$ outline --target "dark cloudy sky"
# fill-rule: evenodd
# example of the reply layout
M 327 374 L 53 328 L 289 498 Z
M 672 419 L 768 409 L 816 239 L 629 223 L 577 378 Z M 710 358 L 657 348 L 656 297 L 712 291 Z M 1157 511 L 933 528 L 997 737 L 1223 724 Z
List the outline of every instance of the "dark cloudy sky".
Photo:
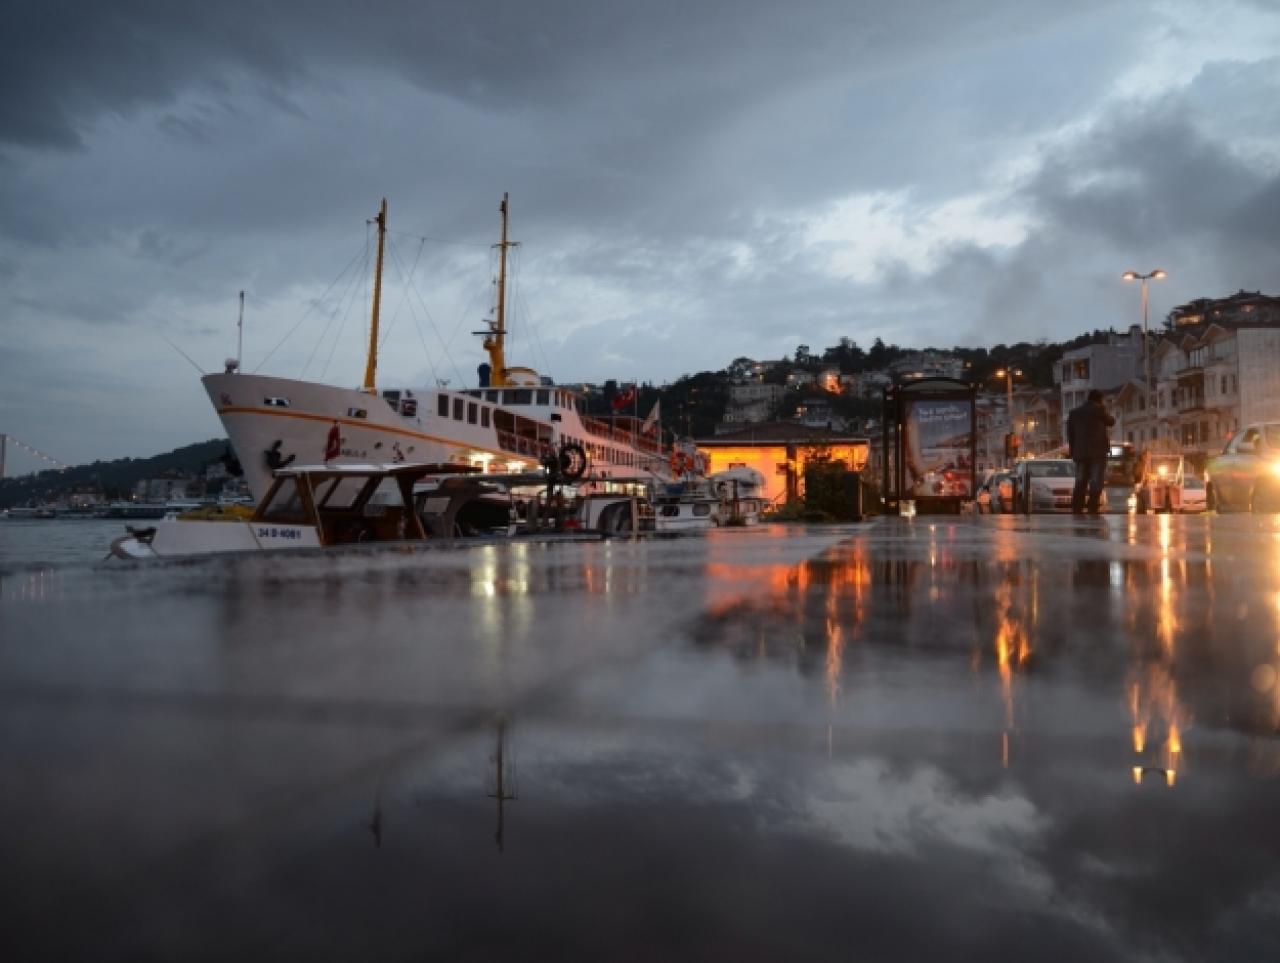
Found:
M 0 428 L 68 462 L 151 453 L 221 433 L 193 370 L 165 339 L 210 371 L 235 351 L 236 292 L 247 291 L 245 369 L 356 385 L 364 367 L 366 222 L 386 195 L 394 241 L 384 305 L 383 383 L 471 382 L 481 353 L 471 333 L 488 310 L 499 197 L 510 191 L 516 258 L 512 359 L 564 380 L 670 379 L 744 356 L 773 357 L 847 337 L 923 346 L 1066 337 L 1097 326 L 1125 326 L 1139 317 L 1138 290 L 1118 280 L 1125 269 L 1170 271 L 1153 289 L 1152 318 L 1191 297 L 1280 288 L 1280 6 L 1270 0 L 1160 2 L 880 0 L 644 0 L 493 0 L 289 3 L 8 0 L 0 4 Z

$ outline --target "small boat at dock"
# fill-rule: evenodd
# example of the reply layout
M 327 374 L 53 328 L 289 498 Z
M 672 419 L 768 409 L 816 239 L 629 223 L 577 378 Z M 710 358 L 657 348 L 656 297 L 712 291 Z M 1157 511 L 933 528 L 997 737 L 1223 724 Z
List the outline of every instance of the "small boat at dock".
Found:
M 278 471 L 265 497 L 247 518 L 242 510 L 213 513 L 200 511 L 167 515 L 150 528 L 130 528 L 127 535 L 112 542 L 112 555 L 124 559 L 174 558 L 225 553 L 309 549 L 359 543 L 423 541 L 428 536 L 414 508 L 413 485 L 429 474 L 450 471 L 450 466 L 414 464 L 376 465 L 295 466 Z
M 527 512 L 522 518 L 515 510 L 519 491 L 550 504 L 563 502 L 560 486 L 577 479 L 572 470 L 575 458 L 562 452 L 567 473 L 562 469 L 499 475 L 456 464 L 356 464 L 293 466 L 277 470 L 265 497 L 251 510 L 239 505 L 201 507 L 181 514 L 167 514 L 153 526 L 129 529 L 111 544 L 112 556 L 130 560 L 176 558 L 221 554 L 332 548 L 353 545 L 411 545 L 428 541 L 448 542 L 465 536 L 582 533 L 567 513 Z

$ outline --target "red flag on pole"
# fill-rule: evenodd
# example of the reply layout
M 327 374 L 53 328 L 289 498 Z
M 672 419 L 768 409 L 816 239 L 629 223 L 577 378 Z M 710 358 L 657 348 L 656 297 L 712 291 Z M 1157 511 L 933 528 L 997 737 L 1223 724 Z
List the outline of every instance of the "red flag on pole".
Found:
M 612 406 L 615 411 L 624 409 L 634 403 L 636 399 L 636 389 L 634 385 L 631 385 L 617 393 L 614 397 L 612 402 Z

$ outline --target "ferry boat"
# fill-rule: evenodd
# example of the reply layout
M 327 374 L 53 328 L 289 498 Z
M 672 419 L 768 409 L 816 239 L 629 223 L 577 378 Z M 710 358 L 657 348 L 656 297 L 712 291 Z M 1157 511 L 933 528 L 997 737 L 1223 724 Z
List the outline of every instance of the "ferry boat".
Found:
M 42 507 L 28 506 L 11 506 L 3 515 L 8 519 L 18 520 L 41 519 L 54 517 L 52 513 L 48 514 L 42 514 L 46 509 Z
M 474 468 L 486 473 L 517 473 L 537 470 L 549 458 L 570 457 L 587 487 L 608 487 L 611 477 L 638 475 L 656 482 L 674 482 L 697 473 L 703 464 L 690 444 L 671 452 L 662 448 L 659 426 L 629 415 L 605 419 L 586 416 L 581 396 L 571 388 L 555 384 L 531 368 L 508 365 L 505 355 L 507 251 L 517 243 L 508 239 L 508 195 L 502 199 L 495 311 L 480 334 L 489 360 L 478 368 L 478 387 L 456 390 L 439 387 L 376 387 L 382 269 L 388 215 L 385 198 L 375 219 L 378 239 L 368 354 L 363 385 L 349 388 L 313 382 L 241 373 L 238 358 L 229 360 L 223 373 L 204 376 L 203 384 L 229 438 L 255 501 L 263 500 L 272 482 L 273 472 L 294 462 L 332 464 L 418 462 Z

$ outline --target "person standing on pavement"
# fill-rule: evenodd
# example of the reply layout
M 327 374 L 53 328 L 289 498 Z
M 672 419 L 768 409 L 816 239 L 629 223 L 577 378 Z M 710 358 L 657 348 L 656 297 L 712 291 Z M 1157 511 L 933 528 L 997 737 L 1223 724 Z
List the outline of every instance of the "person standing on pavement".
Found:
M 1067 433 L 1069 456 L 1075 463 L 1075 481 L 1072 500 L 1072 512 L 1077 515 L 1084 511 L 1087 491 L 1089 514 L 1099 514 L 1105 466 L 1110 444 L 1108 430 L 1116 421 L 1105 409 L 1101 391 L 1094 389 L 1089 392 L 1085 403 L 1071 411 L 1068 418 Z

